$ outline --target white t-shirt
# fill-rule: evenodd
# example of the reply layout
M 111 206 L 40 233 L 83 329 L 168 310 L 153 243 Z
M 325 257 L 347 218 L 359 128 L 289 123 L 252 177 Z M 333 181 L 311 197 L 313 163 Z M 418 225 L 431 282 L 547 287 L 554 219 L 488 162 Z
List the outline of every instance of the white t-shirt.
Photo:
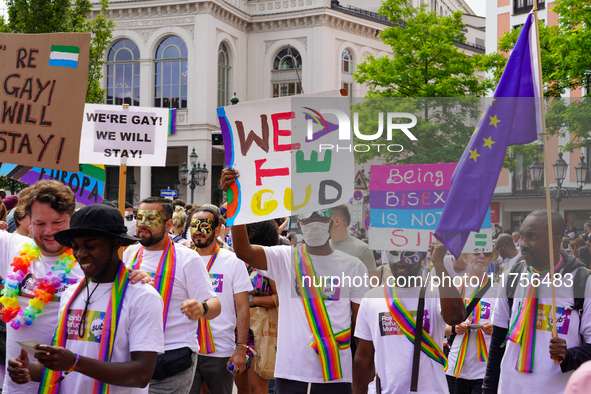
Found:
M 131 361 L 131 352 L 151 352 L 164 353 L 163 325 L 162 320 L 163 302 L 157 291 L 151 285 L 139 283 L 135 284 L 130 283 L 127 288 L 122 307 L 118 324 L 111 358 L 111 362 L 124 362 Z M 73 352 L 89 358 L 98 359 L 102 329 L 105 315 L 110 299 L 113 283 L 100 283 L 91 298 L 86 317 L 85 330 L 81 340 L 78 333 L 87 295 L 85 290 L 73 301 L 68 312 L 67 335 L 66 348 Z M 74 372 L 70 374 L 61 382 L 60 393 L 92 393 L 94 379 L 82 374 Z M 149 387 L 141 388 L 123 387 L 110 385 L 110 394 L 131 394 L 148 393 Z M 71 286 L 64 294 L 60 303 L 60 315 L 64 312 L 67 302 L 72 296 L 76 286 Z M 92 292 L 97 285 L 91 282 L 88 289 Z
M 30 339 L 36 339 L 42 344 L 50 345 L 58 319 L 59 304 L 61 296 L 70 285 L 75 284 L 84 276 L 77 262 L 68 275 L 68 283 L 63 283 L 57 290 L 52 300 L 44 306 L 41 313 L 37 314 L 31 326 L 23 325 L 17 330 L 13 329 L 8 322 L 6 326 L 7 333 L 6 350 L 6 360 L 20 355 L 21 347 L 14 341 L 22 341 Z M 43 278 L 59 258 L 59 256 L 49 257 L 41 255 L 40 258 L 31 261 L 30 274 L 22 280 L 24 284 L 20 294 L 17 298 L 22 311 L 24 312 L 30 299 L 34 298 L 34 293 L 40 280 L 35 278 Z M 19 255 L 25 242 L 33 243 L 33 239 L 14 233 L 8 233 L 1 231 L 0 236 L 0 275 L 4 276 L 14 269 L 10 265 L 15 257 Z M 39 383 L 33 381 L 23 385 L 15 384 L 7 374 L 3 388 L 3 393 L 10 393 L 37 394 Z M 36 361 L 33 356 L 29 356 L 31 362 Z
M 278 334 L 277 353 L 274 377 L 306 382 L 324 383 L 320 358 L 309 344 L 315 340 L 308 324 L 302 300 L 298 294 L 299 290 L 296 280 L 293 262 L 294 250 L 291 246 L 264 247 L 267 261 L 267 270 L 259 270 L 260 274 L 273 279 L 276 283 L 279 301 Z M 337 334 L 351 326 L 351 302 L 359 304 L 369 287 L 366 266 L 358 259 L 339 251 L 326 256 L 311 255 L 316 274 L 321 277 L 327 276 L 350 277 L 352 283 L 333 283 L 334 287 L 327 285 L 323 292 L 329 297 L 324 301 L 330 318 L 333 332 Z M 350 348 L 339 351 L 343 378 L 332 382 L 351 382 L 352 361 Z M 358 277 L 363 283 L 357 283 L 353 280 Z
M 215 318 L 210 320 L 210 324 L 216 352 L 209 354 L 201 354 L 198 356 L 223 357 L 230 357 L 234 352 L 236 347 L 235 342 L 236 314 L 235 310 L 234 295 L 243 292 L 249 292 L 253 290 L 249 275 L 244 262 L 238 259 L 234 253 L 228 250 L 220 248 L 219 253 L 209 273 L 211 285 L 221 304 L 221 313 Z M 210 259 L 211 256 L 201 256 L 204 268 L 206 267 Z
M 170 350 L 189 347 L 196 353 L 199 349 L 196 335 L 198 322 L 191 320 L 181 312 L 181 304 L 188 299 L 203 301 L 216 297 L 210 287 L 207 273 L 200 262 L 198 253 L 179 244 L 173 243 L 176 253 L 176 266 L 175 277 L 168 312 L 164 337 L 164 350 Z M 144 249 L 140 270 L 150 273 L 153 278 L 164 251 L 151 251 Z M 131 246 L 125 250 L 123 260 L 128 268 L 131 268 L 132 260 L 141 244 Z
M 549 345 L 552 334 L 549 322 L 551 306 L 551 289 L 542 283 L 538 289 L 538 310 L 535 341 L 536 348 L 532 373 L 518 372 L 515 367 L 519 352 L 519 344 L 507 340 L 504 356 L 501 363 L 501 373 L 499 383 L 499 393 L 512 393 L 549 392 L 559 394 L 563 392 L 572 371 L 563 373 L 560 366 L 555 364 L 549 355 Z M 586 343 L 591 343 L 591 278 L 586 282 L 585 299 L 583 313 L 581 321 L 577 312 L 566 308 L 574 305 L 573 290 L 573 284 L 563 278 L 563 286 L 556 286 L 556 305 L 558 337 L 567 341 L 567 348 L 581 346 L 581 333 Z M 500 288 L 493 316 L 493 325 L 508 329 L 516 317 L 526 288 L 517 285 L 512 309 L 510 312 L 506 294 L 506 288 Z M 522 272 L 526 272 L 527 266 L 525 264 Z M 573 280 L 576 273 L 576 269 L 572 274 Z M 509 279 L 508 276 L 505 280 L 505 287 Z
M 486 369 L 486 362 L 481 362 L 478 357 L 477 350 L 477 330 L 471 330 L 468 342 L 468 345 L 464 362 L 459 378 L 470 380 L 483 379 Z M 480 300 L 481 310 L 481 317 L 478 324 L 491 323 L 498 290 L 496 286 L 488 289 L 484 296 Z M 455 338 L 448 357 L 448 366 L 447 375 L 454 376 L 454 370 L 457 360 L 458 353 L 465 335 L 461 335 L 457 334 Z M 467 305 L 471 296 L 477 287 L 470 286 L 469 281 L 464 295 Z M 484 334 L 487 350 L 489 349 L 491 337 L 488 334 Z M 471 317 L 474 317 L 474 310 Z
M 355 336 L 363 340 L 372 341 L 375 349 L 374 360 L 377 373 L 381 380 L 382 393 L 408 393 L 410 389 L 412 370 L 412 360 L 414 352 L 414 345 L 399 328 L 391 316 L 384 293 L 384 288 L 380 286 L 369 291 L 365 296 L 360 306 L 356 325 Z M 448 389 L 443 366 L 421 352 L 418 385 L 418 393 L 447 393 Z M 423 327 L 439 346 L 444 336 L 446 324 L 441 316 L 441 307 L 437 292 L 428 289 L 425 298 L 425 308 L 423 320 Z M 396 288 L 398 297 L 404 307 L 416 318 L 420 286 L 410 288 Z
M 507 273 L 511 270 L 511 269 L 519 260 L 522 256 L 521 253 L 518 253 L 515 257 L 511 258 L 508 258 L 504 260 L 505 267 L 504 268 L 504 272 Z

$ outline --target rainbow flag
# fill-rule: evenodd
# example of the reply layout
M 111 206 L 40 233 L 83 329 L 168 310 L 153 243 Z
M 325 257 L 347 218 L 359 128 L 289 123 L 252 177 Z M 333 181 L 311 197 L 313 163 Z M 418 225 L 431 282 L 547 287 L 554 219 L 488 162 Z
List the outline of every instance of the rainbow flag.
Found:
M 8 177 L 20 181 L 29 185 L 33 185 L 40 180 L 57 180 L 70 187 L 75 194 L 76 201 L 84 205 L 99 204 L 102 202 L 105 185 L 105 165 L 79 164 L 80 172 L 72 172 L 49 169 L 38 167 L 31 167 L 14 164 L 3 163 L 0 168 L 0 175 Z
M 174 135 L 176 131 L 176 108 L 172 108 L 171 110 L 170 108 L 169 118 L 168 131 L 168 135 Z

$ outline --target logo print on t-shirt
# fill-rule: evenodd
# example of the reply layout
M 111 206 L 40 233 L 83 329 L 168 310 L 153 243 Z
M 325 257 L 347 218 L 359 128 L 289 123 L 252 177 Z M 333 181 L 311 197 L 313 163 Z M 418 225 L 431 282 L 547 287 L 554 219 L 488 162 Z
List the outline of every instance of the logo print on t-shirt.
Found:
M 551 305 L 538 304 L 538 313 L 536 325 L 536 329 L 541 330 L 548 331 L 552 331 L 553 319 L 550 319 Z M 572 310 L 568 309 L 566 311 L 564 307 L 558 307 L 557 305 L 556 310 L 557 322 L 556 326 L 558 335 L 559 334 L 567 335 L 570 323 Z
M 321 278 L 319 282 L 309 282 L 312 286 L 316 285 L 318 286 L 323 285 L 322 294 L 323 292 L 323 299 L 327 301 L 340 301 L 340 296 L 341 288 L 338 286 L 339 282 L 339 278 L 333 278 L 327 277 L 325 278 Z M 298 297 L 301 297 L 299 286 L 296 279 L 294 282 L 294 288 L 296 293 Z M 304 284 L 304 285 L 308 285 L 309 278 L 306 278 Z
M 483 319 L 490 319 L 491 313 L 491 307 L 490 303 L 484 302 L 486 301 L 481 301 L 481 314 L 480 318 Z M 470 316 L 473 317 L 474 317 L 474 311 L 473 311 Z
M 210 273 L 209 275 L 211 280 L 213 291 L 217 293 L 221 293 L 223 290 L 223 274 L 214 274 Z
M 389 312 L 383 312 L 379 314 L 379 322 L 378 322 L 381 336 L 398 335 L 405 335 L 396 323 Z M 424 309 L 423 327 L 426 332 L 430 334 L 430 324 L 429 311 Z M 410 311 L 411 316 L 412 316 L 416 319 L 416 311 Z
M 39 279 L 33 274 L 29 273 L 22 281 L 19 288 L 19 295 L 24 298 L 33 299 L 35 296 L 35 292 L 43 281 Z M 56 292 L 53 296 L 51 302 L 59 302 L 60 298 L 59 295 L 65 291 L 69 285 L 77 283 L 77 278 L 68 278 L 66 283 L 62 282 L 56 290 Z
M 70 310 L 67 323 L 67 340 L 79 340 L 100 343 L 101 336 L 104 323 L 105 312 L 95 311 L 87 311 L 83 336 L 79 338 L 79 328 L 82 317 L 83 310 Z

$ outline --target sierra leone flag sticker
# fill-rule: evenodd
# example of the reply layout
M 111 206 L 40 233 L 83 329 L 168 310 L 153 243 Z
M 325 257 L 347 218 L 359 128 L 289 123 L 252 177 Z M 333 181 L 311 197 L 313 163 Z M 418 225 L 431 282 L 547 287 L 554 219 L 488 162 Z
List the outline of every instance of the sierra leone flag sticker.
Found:
M 51 66 L 57 66 L 73 68 L 77 68 L 78 63 L 79 51 L 79 47 L 74 46 L 52 45 L 51 50 L 49 64 Z

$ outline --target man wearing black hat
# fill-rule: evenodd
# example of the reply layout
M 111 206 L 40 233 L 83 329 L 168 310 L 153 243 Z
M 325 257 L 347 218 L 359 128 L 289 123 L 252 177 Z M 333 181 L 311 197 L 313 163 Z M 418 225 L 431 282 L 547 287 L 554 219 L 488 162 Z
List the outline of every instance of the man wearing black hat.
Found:
M 30 380 L 42 382 L 41 393 L 48 392 L 50 385 L 59 384 L 58 391 L 69 393 L 109 392 L 113 394 L 149 392 L 147 386 L 151 378 L 158 353 L 163 353 L 163 302 L 157 291 L 152 286 L 141 283 L 132 285 L 128 279 L 128 270 L 118 257 L 117 252 L 119 248 L 136 242 L 135 238 L 129 237 L 122 217 L 116 209 L 106 205 L 90 205 L 82 208 L 72 215 L 70 229 L 57 232 L 54 237 L 61 245 L 72 248 L 74 255 L 86 278 L 65 292 L 60 300 L 60 315 L 52 344 L 35 345 L 37 362 L 30 362 L 26 352 L 22 350 L 19 356 L 9 360 L 8 372 L 15 383 L 26 383 Z M 138 391 L 131 388 L 145 388 Z M 74 371 L 78 373 L 67 376 Z
M 72 255 L 69 249 L 58 243 L 53 236 L 58 232 L 69 228 L 70 218 L 75 209 L 75 196 L 71 189 L 57 181 L 38 181 L 20 203 L 31 220 L 30 230 L 33 240 L 15 233 L 0 232 L 0 274 L 6 281 L 3 296 L 0 300 L 3 304 L 2 318 L 7 324 L 7 353 L 9 357 L 19 355 L 20 347 L 16 342 L 35 338 L 42 343 L 51 343 L 58 316 L 60 299 L 69 286 L 77 284 L 84 275 L 79 266 L 72 262 L 65 263 L 64 256 Z M 39 385 L 33 382 L 19 386 L 7 377 L 4 382 L 3 393 L 11 393 L 38 394 Z M 53 295 L 46 303 L 36 299 L 36 293 L 43 284 L 53 284 Z M 59 278 L 59 283 L 53 282 L 53 278 Z

